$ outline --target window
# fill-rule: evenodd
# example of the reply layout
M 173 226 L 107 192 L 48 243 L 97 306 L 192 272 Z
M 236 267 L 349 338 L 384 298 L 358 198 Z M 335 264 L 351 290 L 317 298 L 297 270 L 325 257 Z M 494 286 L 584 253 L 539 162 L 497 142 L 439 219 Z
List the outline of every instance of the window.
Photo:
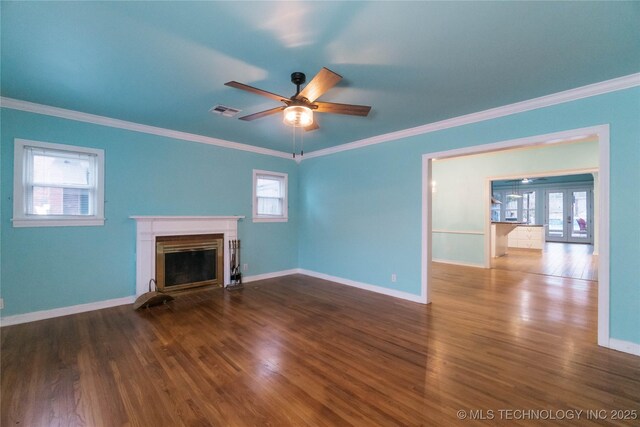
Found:
M 524 192 L 522 199 L 522 221 L 528 224 L 532 225 L 536 224 L 535 208 L 536 204 L 536 194 L 535 190 L 530 192 Z
M 286 222 L 288 218 L 287 183 L 288 178 L 287 174 L 257 170 L 253 170 L 253 222 Z
M 502 204 L 491 203 L 491 221 L 499 221 L 502 217 L 505 221 L 520 222 L 533 225 L 536 224 L 536 194 L 537 190 L 522 192 L 521 195 L 513 195 L 514 192 L 510 190 L 493 190 L 492 195 L 493 201 L 501 201 Z
M 502 216 L 501 215 L 501 206 L 503 202 L 502 198 L 503 194 L 498 192 L 499 193 L 493 193 L 492 197 L 491 212 L 491 222 L 501 221 Z
M 509 221 L 518 222 L 518 204 L 519 198 L 514 197 L 511 195 L 507 195 L 505 204 L 504 202 L 505 210 L 505 216 L 504 214 L 505 221 Z
M 104 199 L 103 186 L 104 150 L 16 139 L 14 159 L 14 204 L 13 227 L 63 226 L 104 225 Z

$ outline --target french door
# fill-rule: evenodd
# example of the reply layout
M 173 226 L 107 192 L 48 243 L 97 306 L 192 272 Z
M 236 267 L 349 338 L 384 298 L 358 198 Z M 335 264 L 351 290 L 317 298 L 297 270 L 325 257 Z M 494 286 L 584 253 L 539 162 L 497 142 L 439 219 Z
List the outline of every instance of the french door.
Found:
M 546 190 L 545 207 L 546 240 L 556 242 L 585 243 L 593 244 L 593 198 L 591 189 L 581 188 L 583 189 L 568 189 Z

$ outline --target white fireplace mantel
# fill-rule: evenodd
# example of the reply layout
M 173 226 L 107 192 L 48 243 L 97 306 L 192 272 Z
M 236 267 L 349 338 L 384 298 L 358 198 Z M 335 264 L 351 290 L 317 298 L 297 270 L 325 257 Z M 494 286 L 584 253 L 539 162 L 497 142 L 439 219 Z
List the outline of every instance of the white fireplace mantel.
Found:
M 136 222 L 136 295 L 141 295 L 149 290 L 149 281 L 155 277 L 156 244 L 155 240 L 157 236 L 207 234 L 224 234 L 224 282 L 225 286 L 230 283 L 230 272 L 228 247 L 229 241 L 237 239 L 237 222 L 245 216 L 131 216 Z

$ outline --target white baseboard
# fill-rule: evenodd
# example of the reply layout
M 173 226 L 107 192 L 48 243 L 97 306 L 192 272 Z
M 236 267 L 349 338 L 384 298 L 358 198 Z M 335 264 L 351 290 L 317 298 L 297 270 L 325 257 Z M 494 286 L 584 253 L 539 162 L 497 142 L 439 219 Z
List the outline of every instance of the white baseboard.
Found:
M 69 315 L 123 305 L 132 304 L 136 299 L 135 295 L 126 297 L 89 303 L 40 311 L 8 316 L 0 318 L 0 327 L 30 322 Z
M 608 347 L 614 350 L 620 351 L 638 356 L 640 356 L 640 344 L 627 341 L 610 338 Z
M 248 283 L 257 281 L 262 280 L 274 278 L 300 273 L 300 269 L 291 269 L 275 272 L 267 273 L 243 277 L 243 283 Z
M 297 273 L 334 282 L 345 285 L 394 297 L 418 303 L 426 304 L 426 300 L 425 296 L 413 294 L 383 287 L 355 281 L 304 269 L 298 269 Z
M 40 311 L 33 312 L 3 317 L 0 317 L 0 327 L 13 325 L 41 320 L 107 308 L 121 305 L 132 304 L 135 302 L 136 296 L 126 297 L 89 303 Z M 287 270 L 244 277 L 243 281 L 247 283 L 250 282 L 294 274 L 299 273 L 298 269 Z
M 472 263 L 468 263 L 456 261 L 440 259 L 432 259 L 432 262 L 442 263 L 447 264 L 463 266 L 468 267 L 482 268 L 486 268 L 484 265 L 480 264 Z

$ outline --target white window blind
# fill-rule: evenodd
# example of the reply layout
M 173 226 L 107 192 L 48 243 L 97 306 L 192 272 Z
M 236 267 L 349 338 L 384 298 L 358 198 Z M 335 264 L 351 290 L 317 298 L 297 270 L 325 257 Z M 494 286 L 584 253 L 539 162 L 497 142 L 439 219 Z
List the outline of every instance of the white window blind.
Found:
M 258 221 L 262 220 L 283 221 L 287 221 L 287 175 L 273 172 L 258 171 L 254 171 L 254 221 Z
M 25 146 L 25 153 L 25 186 L 26 214 L 31 215 L 95 215 L 95 210 L 96 156 L 91 154 L 56 150 Z
M 97 149 L 16 139 L 14 157 L 14 209 L 13 226 L 18 227 L 100 225 L 104 225 L 104 150 Z
M 256 192 L 258 204 L 257 211 L 258 215 L 282 215 L 283 209 L 283 183 L 281 178 L 259 175 L 257 179 L 256 188 Z

